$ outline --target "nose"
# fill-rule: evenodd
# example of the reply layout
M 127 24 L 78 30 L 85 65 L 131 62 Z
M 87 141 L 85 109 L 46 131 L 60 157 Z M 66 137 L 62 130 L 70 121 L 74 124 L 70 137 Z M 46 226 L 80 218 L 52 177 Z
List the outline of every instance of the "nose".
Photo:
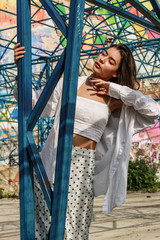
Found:
M 100 55 L 100 60 L 99 58 L 100 63 L 104 64 L 103 63 L 105 62 L 106 56 Z
M 103 64 L 104 62 L 104 61 L 101 57 L 99 61 L 99 62 Z

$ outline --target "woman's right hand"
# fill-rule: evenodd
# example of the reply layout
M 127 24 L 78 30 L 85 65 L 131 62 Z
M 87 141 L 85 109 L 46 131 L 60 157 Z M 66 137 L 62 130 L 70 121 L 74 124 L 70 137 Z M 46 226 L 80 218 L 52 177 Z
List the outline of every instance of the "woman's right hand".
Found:
M 14 59 L 16 66 L 18 61 L 18 60 L 24 57 L 25 51 L 24 49 L 26 48 L 24 46 L 20 47 L 20 43 L 18 43 L 14 46 L 13 51 L 14 49 Z

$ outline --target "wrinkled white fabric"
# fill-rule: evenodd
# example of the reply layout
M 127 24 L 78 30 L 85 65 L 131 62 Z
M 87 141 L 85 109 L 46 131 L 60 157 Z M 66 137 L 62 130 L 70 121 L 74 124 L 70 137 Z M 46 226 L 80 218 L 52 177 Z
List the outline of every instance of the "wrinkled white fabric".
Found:
M 154 124 L 160 114 L 160 106 L 153 99 L 148 96 L 144 95 L 139 91 L 130 89 L 130 88 L 113 83 L 110 83 L 109 90 L 109 96 L 123 101 L 123 105 L 121 113 L 115 111 L 115 112 L 111 114 L 104 132 L 100 141 L 96 146 L 96 150 L 95 171 L 93 187 L 95 196 L 105 195 L 104 199 L 103 210 L 106 213 L 111 211 L 114 207 L 119 206 L 124 203 L 126 196 L 129 155 L 131 147 L 132 135 L 141 130 Z M 58 139 L 59 124 L 61 100 L 61 94 L 63 81 L 61 78 L 41 115 L 44 117 L 51 117 L 56 111 L 54 123 L 43 149 L 41 153 L 42 160 L 50 182 L 54 182 L 54 176 L 56 160 L 56 155 Z M 33 92 L 33 106 L 34 106 L 41 92 Z M 86 77 L 79 77 L 78 83 L 78 87 L 85 81 Z
M 74 133 L 75 133 L 88 138 L 96 142 L 99 142 L 107 124 L 110 115 L 109 102 L 106 104 L 95 101 L 94 100 L 78 96 L 77 95 L 76 106 L 75 116 L 74 125 Z
M 103 194 L 106 196 L 104 198 L 103 211 L 107 213 L 111 211 L 114 207 L 119 206 L 124 203 L 126 197 L 127 183 L 128 170 L 129 156 L 131 148 L 132 135 L 137 132 L 151 125 L 153 125 L 160 114 L 160 106 L 152 99 L 148 96 L 144 95 L 139 91 L 131 89 L 125 86 L 121 86 L 115 83 L 111 83 L 109 89 L 109 96 L 122 100 L 124 104 L 119 118 L 117 113 L 112 114 L 110 118 L 107 126 L 100 143 L 97 144 L 96 149 L 96 161 L 94 181 L 94 192 L 96 196 Z

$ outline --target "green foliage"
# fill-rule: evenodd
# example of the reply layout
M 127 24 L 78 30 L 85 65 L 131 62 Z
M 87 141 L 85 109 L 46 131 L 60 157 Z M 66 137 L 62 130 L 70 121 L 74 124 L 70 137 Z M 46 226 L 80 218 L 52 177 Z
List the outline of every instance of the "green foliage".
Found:
M 14 193 L 10 194 L 12 193 L 4 193 L 4 189 L 2 188 L 0 188 L 0 199 L 5 198 L 14 198 L 18 199 L 19 197 L 19 195 Z
M 0 200 L 2 198 L 4 189 L 1 187 L 0 188 Z M 0 183 L 2 181 L 0 178 Z
M 19 198 L 19 195 L 15 193 L 11 193 L 13 194 L 9 193 L 4 193 L 4 188 L 1 188 L 0 186 L 0 199 L 5 198 Z M 2 181 L 0 178 L 0 183 Z
M 0 200 L 3 196 L 3 192 L 5 190 L 2 188 L 0 188 Z
M 153 192 L 157 191 L 160 186 L 160 183 L 157 182 L 158 179 L 156 174 L 159 166 L 155 163 L 151 163 L 148 157 L 144 157 L 143 159 L 137 160 L 134 162 L 130 161 L 129 163 L 128 176 L 128 185 L 127 189 L 130 191 L 145 190 L 143 191 Z

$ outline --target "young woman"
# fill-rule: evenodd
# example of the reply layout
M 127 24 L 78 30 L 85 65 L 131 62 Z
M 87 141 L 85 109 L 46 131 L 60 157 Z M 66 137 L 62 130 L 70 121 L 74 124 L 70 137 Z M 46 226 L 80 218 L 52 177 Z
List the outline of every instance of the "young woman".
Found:
M 138 83 L 136 79 L 136 69 L 134 60 L 131 52 L 129 48 L 122 44 L 112 46 L 98 56 L 93 66 L 93 74 L 88 77 L 79 77 L 78 82 L 76 108 L 73 139 L 71 167 L 66 220 L 65 240 L 83 240 L 87 240 L 88 236 L 92 213 L 93 201 L 93 195 L 105 195 L 103 209 L 104 212 L 109 212 L 113 208 L 122 204 L 125 200 L 127 184 L 127 176 L 129 157 L 131 146 L 132 135 L 154 123 L 160 113 L 159 105 L 149 97 L 134 89 L 138 88 Z M 50 117 L 55 115 L 54 123 L 41 154 L 42 159 L 51 185 L 53 185 L 56 160 L 56 153 L 58 138 L 58 133 L 63 79 L 60 79 L 43 112 L 41 117 Z M 43 208 L 38 202 L 40 197 L 42 200 L 42 193 L 36 180 L 35 183 L 35 202 L 39 210 L 35 210 L 38 223 L 36 227 L 37 232 L 36 239 L 44 239 L 49 227 L 49 220 L 45 221 L 44 213 L 46 217 L 47 208 L 43 199 Z M 24 56 L 24 48 L 17 44 L 14 49 L 15 57 L 15 62 Z M 32 97 L 34 106 L 42 91 L 33 91 Z

